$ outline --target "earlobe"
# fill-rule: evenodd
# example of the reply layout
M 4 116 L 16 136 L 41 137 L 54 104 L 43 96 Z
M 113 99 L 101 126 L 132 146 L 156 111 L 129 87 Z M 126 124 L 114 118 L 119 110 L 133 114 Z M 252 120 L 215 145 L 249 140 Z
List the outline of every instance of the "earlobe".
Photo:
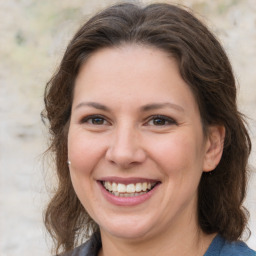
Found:
M 219 163 L 221 159 L 223 151 L 225 135 L 225 128 L 224 126 L 214 125 L 215 126 L 210 126 L 208 129 L 208 135 L 206 144 L 206 148 L 204 161 L 203 170 L 205 172 L 209 172 L 215 169 L 216 167 Z

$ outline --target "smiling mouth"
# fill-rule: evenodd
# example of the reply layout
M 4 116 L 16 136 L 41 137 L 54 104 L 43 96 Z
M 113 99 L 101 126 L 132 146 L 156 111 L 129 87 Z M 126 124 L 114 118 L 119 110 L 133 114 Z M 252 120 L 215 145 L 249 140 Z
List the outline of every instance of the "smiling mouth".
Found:
M 142 182 L 127 184 L 113 182 L 107 181 L 101 181 L 102 186 L 110 193 L 118 197 L 134 197 L 142 195 L 147 193 L 153 189 L 156 188 L 154 187 L 160 183 L 161 182 Z

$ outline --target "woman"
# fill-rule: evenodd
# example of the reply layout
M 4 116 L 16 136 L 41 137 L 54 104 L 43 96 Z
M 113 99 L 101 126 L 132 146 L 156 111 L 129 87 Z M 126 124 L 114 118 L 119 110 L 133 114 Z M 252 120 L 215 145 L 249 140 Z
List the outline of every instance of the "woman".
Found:
M 247 218 L 246 210 L 242 207 L 246 188 L 246 167 L 251 145 L 241 114 L 237 110 L 235 81 L 229 61 L 220 44 L 202 23 L 188 12 L 176 6 L 165 4 L 153 4 L 145 7 L 127 3 L 113 6 L 96 15 L 81 27 L 68 46 L 58 70 L 47 85 L 45 93 L 45 116 L 49 120 L 52 137 L 51 150 L 55 153 L 58 187 L 45 213 L 45 225 L 56 242 L 56 253 L 63 251 L 65 255 L 254 255 L 256 254 L 238 239 L 246 228 Z M 85 238 L 90 238 L 89 241 L 74 249 Z

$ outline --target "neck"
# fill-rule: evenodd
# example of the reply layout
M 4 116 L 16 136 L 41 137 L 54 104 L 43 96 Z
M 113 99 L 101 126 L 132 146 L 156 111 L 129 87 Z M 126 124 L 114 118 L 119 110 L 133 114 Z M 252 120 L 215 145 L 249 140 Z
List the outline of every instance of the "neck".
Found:
M 188 255 L 193 256 L 203 256 L 216 234 L 207 235 L 201 230 L 197 224 L 197 221 L 192 218 L 182 227 L 177 223 L 177 225 L 170 225 L 170 228 L 166 228 L 164 232 L 160 232 L 156 235 L 149 237 L 146 235 L 141 238 L 137 238 L 133 240 L 113 236 L 110 234 L 101 230 L 102 244 L 102 249 L 99 254 L 99 256 L 110 256 L 114 255 L 125 256 L 131 255 L 136 256 L 164 255 L 177 256 L 175 255 L 184 256 Z

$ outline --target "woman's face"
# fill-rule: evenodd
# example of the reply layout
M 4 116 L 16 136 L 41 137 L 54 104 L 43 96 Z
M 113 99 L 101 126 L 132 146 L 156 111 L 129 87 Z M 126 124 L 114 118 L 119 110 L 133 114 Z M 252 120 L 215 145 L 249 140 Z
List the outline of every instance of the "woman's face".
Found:
M 165 232 L 178 230 L 192 222 L 196 222 L 197 216 L 197 190 L 201 175 L 206 165 L 206 158 L 208 147 L 208 139 L 204 138 L 200 116 L 197 104 L 188 86 L 180 76 L 176 62 L 164 52 L 154 48 L 131 45 L 127 45 L 117 48 L 109 48 L 100 50 L 92 55 L 82 67 L 76 80 L 70 125 L 68 137 L 68 156 L 71 161 L 70 172 L 73 185 L 78 197 L 89 214 L 100 227 L 102 233 L 112 236 L 129 239 L 141 239 L 152 236 L 159 236 Z

